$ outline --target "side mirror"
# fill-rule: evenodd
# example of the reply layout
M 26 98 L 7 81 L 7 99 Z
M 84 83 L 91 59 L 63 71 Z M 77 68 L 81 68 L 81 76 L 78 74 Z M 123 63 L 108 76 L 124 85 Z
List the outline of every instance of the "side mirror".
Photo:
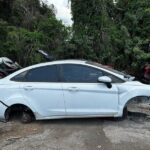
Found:
M 112 79 L 110 77 L 106 76 L 103 76 L 98 78 L 98 82 L 106 84 L 108 88 L 111 88 L 112 86 L 111 81 L 112 83 Z

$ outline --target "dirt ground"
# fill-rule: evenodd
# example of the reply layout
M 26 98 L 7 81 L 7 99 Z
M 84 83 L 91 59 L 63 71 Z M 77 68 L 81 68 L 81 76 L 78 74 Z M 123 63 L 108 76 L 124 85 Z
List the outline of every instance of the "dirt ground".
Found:
M 150 150 L 150 120 L 143 117 L 137 117 L 131 118 L 133 117 L 129 118 L 122 121 L 117 121 L 113 119 L 109 118 L 105 118 L 101 119 L 100 118 L 90 119 L 68 119 L 58 120 L 40 121 L 36 121 L 30 124 L 23 124 L 16 122 L 0 123 L 0 150 L 132 150 Z

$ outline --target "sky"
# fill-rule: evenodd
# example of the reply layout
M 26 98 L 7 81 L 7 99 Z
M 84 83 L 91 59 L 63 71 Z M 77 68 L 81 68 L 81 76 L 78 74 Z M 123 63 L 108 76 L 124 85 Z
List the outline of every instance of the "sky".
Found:
M 55 7 L 57 11 L 56 10 L 56 15 L 57 19 L 61 19 L 65 25 L 67 25 L 71 26 L 72 24 L 71 16 L 72 18 L 71 13 L 71 9 L 69 3 L 68 5 L 68 0 L 42 0 L 45 2 L 49 4 L 54 4 Z
M 49 4 L 54 4 L 55 7 L 57 11 L 56 15 L 57 19 L 58 19 L 62 20 L 64 24 L 68 26 L 68 25 L 71 26 L 73 22 L 72 22 L 71 18 L 72 18 L 70 5 L 68 4 L 68 0 L 41 0 Z M 115 4 L 116 2 L 116 0 L 112 0 L 114 1 Z

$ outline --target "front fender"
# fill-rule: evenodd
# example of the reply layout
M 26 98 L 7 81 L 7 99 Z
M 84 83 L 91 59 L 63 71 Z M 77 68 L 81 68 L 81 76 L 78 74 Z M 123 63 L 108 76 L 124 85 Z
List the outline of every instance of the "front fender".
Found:
M 150 97 L 150 86 L 144 85 L 143 86 L 139 86 L 135 87 L 137 86 L 133 87 L 135 86 L 132 87 L 128 86 L 123 89 L 122 88 L 119 92 L 119 116 L 122 116 L 124 107 L 125 107 L 128 102 L 132 99 L 136 97 Z
M 132 89 L 132 90 L 125 93 L 120 94 L 119 97 L 119 105 L 121 105 L 125 106 L 126 103 L 130 100 L 135 97 L 150 97 L 150 89 L 144 89 L 140 88 L 138 89 Z

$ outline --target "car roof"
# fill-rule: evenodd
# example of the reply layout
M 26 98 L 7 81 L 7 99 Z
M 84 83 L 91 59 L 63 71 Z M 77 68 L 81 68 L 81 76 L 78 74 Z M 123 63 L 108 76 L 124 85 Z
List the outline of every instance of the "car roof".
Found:
M 64 63 L 66 62 L 69 63 L 67 62 L 71 63 L 69 62 L 74 63 L 86 63 L 87 60 L 83 60 L 73 59 L 67 59 L 65 60 L 59 60 L 48 62 L 46 63 Z
M 19 70 L 11 74 L 4 78 L 2 79 L 6 80 L 4 79 L 8 80 L 17 75 L 24 72 L 29 70 L 32 69 L 45 66 L 52 65 L 67 64 L 78 64 L 83 65 L 92 66 L 96 68 L 101 68 L 101 70 L 102 70 L 117 76 L 120 78 L 123 76 L 116 73 L 113 73 L 113 72 L 107 69 L 102 67 L 104 65 L 100 66 L 102 65 L 98 66 L 94 66 L 91 62 L 90 64 L 89 61 L 85 60 L 78 60 L 70 59 L 68 60 L 60 60 L 48 62 L 38 64 L 27 67 Z
M 88 61 L 84 60 L 75 60 L 71 59 L 73 60 L 70 59 L 68 60 L 59 60 L 48 62 L 36 64 L 25 68 L 32 68 L 37 67 L 50 65 L 55 64 L 62 64 L 66 63 L 79 64 L 84 64 Z
M 58 60 L 49 62 L 41 63 L 26 67 L 15 72 L 11 74 L 4 78 L 4 79 L 8 79 L 16 75 L 25 71 L 39 67 L 51 65 L 63 64 L 67 63 L 68 65 L 68 63 L 73 64 L 86 64 L 87 61 L 85 60 L 75 60 L 71 59 L 73 60 L 70 59 L 68 60 Z

